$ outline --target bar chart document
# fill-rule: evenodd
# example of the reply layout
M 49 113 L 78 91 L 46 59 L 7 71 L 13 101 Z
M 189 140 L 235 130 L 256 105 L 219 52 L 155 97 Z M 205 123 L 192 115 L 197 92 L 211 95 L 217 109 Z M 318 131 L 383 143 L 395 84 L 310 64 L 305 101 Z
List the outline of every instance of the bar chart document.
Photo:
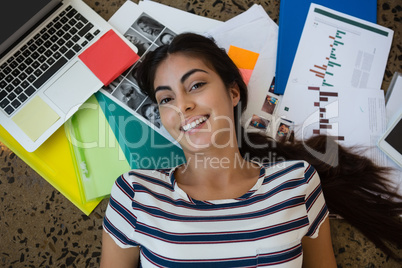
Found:
M 313 86 L 344 86 L 356 88 L 369 88 L 380 89 L 393 36 L 393 31 L 382 26 L 350 16 L 315 4 L 311 4 L 303 31 L 292 67 L 287 86 L 287 88 L 293 84 L 303 84 Z

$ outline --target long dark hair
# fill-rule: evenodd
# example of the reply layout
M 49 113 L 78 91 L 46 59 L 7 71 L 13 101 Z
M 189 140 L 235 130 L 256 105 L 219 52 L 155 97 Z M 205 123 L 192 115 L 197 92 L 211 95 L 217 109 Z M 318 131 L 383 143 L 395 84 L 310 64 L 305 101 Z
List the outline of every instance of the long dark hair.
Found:
M 297 160 L 306 160 L 315 167 L 320 176 L 325 199 L 330 212 L 339 215 L 357 228 L 387 254 L 394 258 L 398 258 L 386 242 L 391 242 L 400 246 L 402 242 L 402 224 L 399 218 L 402 211 L 402 198 L 393 190 L 387 176 L 390 169 L 375 165 L 371 160 L 363 156 L 357 148 L 346 148 L 338 144 L 332 137 L 321 135 L 314 136 L 306 141 L 278 142 L 260 133 L 247 133 L 240 125 L 240 116 L 247 106 L 247 88 L 238 69 L 224 50 L 218 47 L 212 39 L 189 33 L 185 33 L 175 37 L 170 45 L 162 46 L 146 55 L 142 63 L 137 66 L 134 73 L 140 88 L 155 102 L 154 85 L 155 73 L 160 63 L 167 58 L 169 54 L 179 53 L 203 60 L 206 65 L 216 71 L 227 87 L 235 83 L 240 87 L 240 102 L 235 108 L 235 114 L 239 118 L 235 120 L 240 152 L 244 158 L 259 159 L 267 159 L 267 153 L 274 154 L 276 159 Z M 321 153 L 324 157 L 319 158 L 312 152 Z

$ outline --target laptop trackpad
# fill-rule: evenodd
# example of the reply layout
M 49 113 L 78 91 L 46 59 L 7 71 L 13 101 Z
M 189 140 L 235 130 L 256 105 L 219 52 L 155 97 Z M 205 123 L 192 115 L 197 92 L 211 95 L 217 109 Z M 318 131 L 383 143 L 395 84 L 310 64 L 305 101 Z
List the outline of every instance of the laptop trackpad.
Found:
M 68 114 L 74 106 L 78 110 L 78 106 L 82 104 L 95 92 L 103 85 L 98 78 L 81 62 L 77 61 L 56 81 L 43 93 L 65 113 Z

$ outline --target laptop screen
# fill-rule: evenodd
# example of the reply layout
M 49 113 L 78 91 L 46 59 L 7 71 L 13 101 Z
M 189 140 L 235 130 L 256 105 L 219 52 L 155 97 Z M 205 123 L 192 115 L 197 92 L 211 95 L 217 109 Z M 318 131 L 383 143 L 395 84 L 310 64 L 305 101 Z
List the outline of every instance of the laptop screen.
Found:
M 8 0 L 3 2 L 2 0 L 0 12 L 0 55 L 4 52 L 18 40 L 22 36 L 51 11 L 61 0 Z

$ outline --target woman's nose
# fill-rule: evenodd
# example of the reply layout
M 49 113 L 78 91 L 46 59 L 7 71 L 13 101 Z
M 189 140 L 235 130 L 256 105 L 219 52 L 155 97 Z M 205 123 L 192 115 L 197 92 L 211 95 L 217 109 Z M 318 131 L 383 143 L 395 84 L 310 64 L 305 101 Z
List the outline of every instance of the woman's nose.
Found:
M 180 96 L 177 100 L 177 106 L 180 112 L 184 114 L 187 112 L 192 110 L 193 108 L 194 110 L 195 104 L 193 100 L 192 100 L 191 96 L 186 95 L 184 96 Z

